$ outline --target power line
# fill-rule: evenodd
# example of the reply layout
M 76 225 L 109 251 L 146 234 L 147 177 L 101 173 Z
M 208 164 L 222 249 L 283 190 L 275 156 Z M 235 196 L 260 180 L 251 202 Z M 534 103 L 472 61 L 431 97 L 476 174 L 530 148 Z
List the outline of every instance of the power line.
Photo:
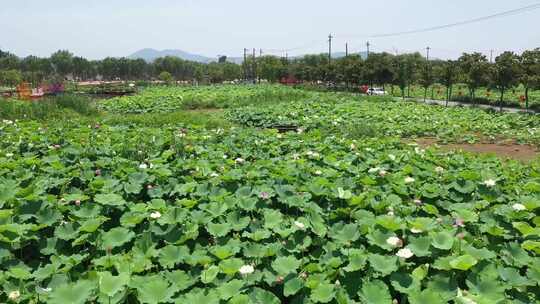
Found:
M 419 29 L 406 31 L 388 33 L 357 36 L 333 36 L 333 38 L 378 38 L 400 36 L 433 31 L 476 23 L 492 19 L 514 15 L 519 14 L 538 9 L 540 8 L 540 3 L 534 4 L 510 10 L 497 13 L 490 15 L 447 24 Z M 315 40 L 293 48 L 283 49 L 263 49 L 267 53 L 279 53 L 283 54 L 299 50 L 307 49 L 315 45 L 322 45 L 322 40 Z
M 397 32 L 389 33 L 378 34 L 365 36 L 355 36 L 364 38 L 366 37 L 373 38 L 389 37 L 405 35 L 432 31 L 444 29 L 459 26 L 475 23 L 492 19 L 514 15 L 534 10 L 540 8 L 540 3 L 530 5 L 523 7 L 494 14 L 458 22 L 442 25 L 413 30 Z

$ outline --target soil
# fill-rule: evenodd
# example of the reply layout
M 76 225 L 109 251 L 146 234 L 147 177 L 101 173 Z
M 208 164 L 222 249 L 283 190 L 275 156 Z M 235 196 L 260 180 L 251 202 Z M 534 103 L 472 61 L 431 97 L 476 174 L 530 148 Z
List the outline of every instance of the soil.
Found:
M 513 142 L 505 143 L 480 143 L 468 144 L 464 143 L 456 144 L 439 144 L 435 138 L 421 138 L 414 141 L 423 147 L 436 146 L 443 150 L 450 151 L 463 151 L 484 154 L 492 154 L 504 159 L 508 158 L 523 161 L 531 161 L 537 158 L 540 154 L 536 147 L 528 145 L 520 145 Z

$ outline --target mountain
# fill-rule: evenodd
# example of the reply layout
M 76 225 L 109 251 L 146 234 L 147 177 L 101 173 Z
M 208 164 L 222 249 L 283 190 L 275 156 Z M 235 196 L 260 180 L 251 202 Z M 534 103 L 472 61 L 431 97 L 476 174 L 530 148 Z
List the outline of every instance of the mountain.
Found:
M 158 50 L 147 48 L 138 51 L 128 56 L 128 58 L 135 59 L 143 59 L 148 62 L 151 62 L 157 58 L 169 56 L 176 57 L 186 60 L 199 62 L 206 63 L 217 60 L 214 58 L 207 57 L 201 55 L 193 54 L 180 50 L 169 49 L 167 50 Z
M 175 49 L 161 50 L 161 51 L 149 48 L 147 48 L 138 51 L 128 56 L 128 58 L 135 59 L 143 59 L 148 62 L 151 62 L 158 58 L 163 57 L 169 56 L 176 57 L 187 60 L 204 63 L 208 63 L 217 60 L 217 55 L 216 58 L 212 58 L 200 55 L 194 54 L 189 53 L 181 50 L 173 50 Z M 244 61 L 242 57 L 228 57 L 226 61 L 240 64 Z M 332 54 L 332 58 L 340 58 L 345 56 L 345 52 L 336 52 Z M 367 56 L 367 52 L 360 52 L 358 53 L 353 53 L 360 55 L 364 60 Z M 289 59 L 297 59 L 302 57 L 305 55 L 300 55 L 296 56 L 290 56 Z

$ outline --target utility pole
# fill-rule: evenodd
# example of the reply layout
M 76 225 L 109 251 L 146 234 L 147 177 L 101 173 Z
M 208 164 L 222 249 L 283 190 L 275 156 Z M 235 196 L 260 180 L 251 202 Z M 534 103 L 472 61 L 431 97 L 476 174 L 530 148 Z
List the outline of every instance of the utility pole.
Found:
M 248 76 L 247 75 L 247 48 L 244 48 L 244 58 L 243 62 L 244 70 L 244 80 L 247 80 Z
M 367 57 L 365 58 L 369 58 L 370 48 L 369 49 L 370 45 L 369 41 L 368 40 L 366 44 L 367 48 Z
M 490 51 L 490 63 L 493 63 L 493 54 L 494 50 L 492 48 Z
M 427 50 L 426 56 L 426 60 L 429 61 L 429 53 L 431 48 L 429 46 L 427 47 L 426 48 L 426 52 Z
M 334 37 L 330 34 L 329 33 L 328 39 L 329 47 L 329 52 L 328 54 L 329 66 L 331 62 L 332 43 L 332 39 Z
M 257 49 L 253 48 L 253 56 L 252 54 L 253 62 L 253 81 L 255 84 L 257 77 L 257 72 L 256 55 L 256 50 Z
M 346 43 L 345 46 L 345 55 L 347 58 L 348 54 L 348 43 Z

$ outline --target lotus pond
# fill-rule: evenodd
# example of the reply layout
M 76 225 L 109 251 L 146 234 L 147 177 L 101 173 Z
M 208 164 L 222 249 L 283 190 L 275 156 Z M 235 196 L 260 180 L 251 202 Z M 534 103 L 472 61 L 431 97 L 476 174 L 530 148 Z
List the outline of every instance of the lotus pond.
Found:
M 528 163 L 421 147 L 403 142 L 403 137 L 434 136 L 453 142 L 459 133 L 470 133 L 472 139 L 483 137 L 510 137 L 536 145 L 538 119 L 533 116 L 488 113 L 472 109 L 448 109 L 418 104 L 363 99 L 357 96 L 289 91 L 294 89 L 275 87 L 289 97 L 259 105 L 232 108 L 224 115 L 234 125 L 223 128 L 168 121 L 159 127 L 144 123 L 144 113 L 136 123 L 107 116 L 84 117 L 50 121 L 0 121 L 0 303 L 295 303 L 438 304 L 540 303 L 540 162 Z M 279 133 L 268 127 L 277 124 L 298 125 L 298 132 Z M 228 88 L 222 104 L 234 104 L 234 88 Z M 216 88 L 190 89 L 204 95 Z M 258 92 L 256 86 L 242 90 Z

